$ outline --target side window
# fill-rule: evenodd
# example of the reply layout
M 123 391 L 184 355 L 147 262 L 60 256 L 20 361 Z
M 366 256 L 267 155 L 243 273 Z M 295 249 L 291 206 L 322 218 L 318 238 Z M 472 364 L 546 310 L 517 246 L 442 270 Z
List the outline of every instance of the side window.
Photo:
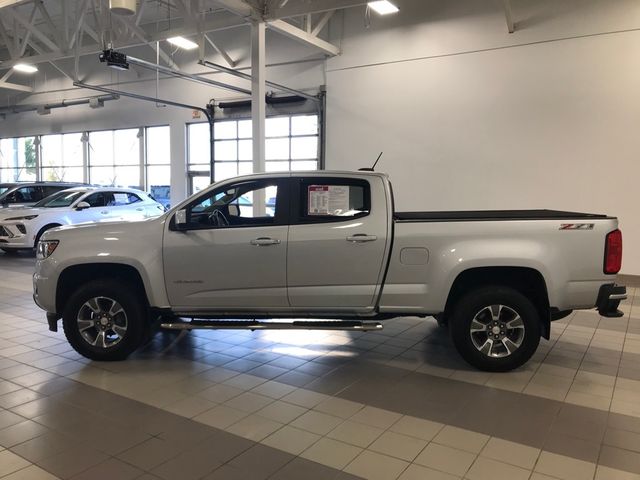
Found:
M 306 179 L 301 182 L 300 197 L 300 208 L 299 217 L 301 221 L 305 223 L 335 221 L 340 221 L 365 216 L 369 214 L 371 207 L 369 182 L 360 180 L 316 178 L 314 179 Z
M 83 200 L 88 203 L 89 203 L 90 207 L 101 207 L 106 206 L 104 194 L 102 192 L 98 192 L 88 196 L 88 197 Z
M 188 222 L 193 228 L 225 228 L 255 226 L 262 226 L 278 224 L 278 220 L 282 210 L 281 205 L 285 204 L 281 192 L 282 183 L 277 180 L 266 180 L 254 182 L 245 182 L 215 190 L 197 200 L 187 208 Z
M 131 204 L 141 202 L 142 200 L 138 195 L 130 193 L 127 193 L 128 200 L 128 204 Z
M 9 197 L 9 203 L 24 203 L 35 202 L 42 198 L 39 197 L 39 187 L 22 187 L 14 191 Z
M 104 195 L 105 201 L 105 205 L 108 206 L 112 207 L 113 206 L 117 206 L 115 198 L 115 193 L 113 192 L 105 192 Z
M 140 201 L 142 201 L 136 195 L 125 192 L 113 192 L 112 197 L 113 195 L 113 204 L 109 204 L 109 206 L 123 206 Z
M 44 197 L 47 197 L 64 189 L 68 187 L 54 186 L 44 186 L 43 188 L 42 186 L 44 193 Z

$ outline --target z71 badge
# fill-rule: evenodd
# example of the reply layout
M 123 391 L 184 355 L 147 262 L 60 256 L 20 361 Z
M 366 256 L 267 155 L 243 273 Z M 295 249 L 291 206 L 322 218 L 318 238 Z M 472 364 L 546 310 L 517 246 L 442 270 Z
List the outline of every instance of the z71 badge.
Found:
M 561 224 L 559 229 L 562 230 L 593 230 L 595 224 L 591 223 L 572 223 L 570 224 Z

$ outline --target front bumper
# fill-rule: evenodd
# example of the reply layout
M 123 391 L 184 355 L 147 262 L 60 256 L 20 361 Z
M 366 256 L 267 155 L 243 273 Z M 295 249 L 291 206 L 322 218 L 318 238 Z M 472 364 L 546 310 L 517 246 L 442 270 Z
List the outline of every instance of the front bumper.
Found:
M 0 247 L 5 248 L 14 248 L 19 249 L 26 248 L 30 248 L 29 239 L 26 228 L 23 224 L 0 224 Z
M 600 315 L 605 317 L 614 318 L 622 317 L 625 313 L 618 309 L 618 308 L 621 301 L 627 299 L 626 287 L 622 285 L 612 284 L 601 285 L 598 296 L 596 306 Z

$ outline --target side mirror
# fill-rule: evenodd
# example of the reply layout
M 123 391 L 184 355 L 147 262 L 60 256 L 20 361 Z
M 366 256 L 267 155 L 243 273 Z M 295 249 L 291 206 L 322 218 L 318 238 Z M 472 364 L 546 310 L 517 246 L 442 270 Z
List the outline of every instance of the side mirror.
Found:
M 89 208 L 90 208 L 90 204 L 88 202 L 82 201 L 77 204 L 75 208 L 77 210 L 83 210 Z
M 176 230 L 182 231 L 187 230 L 188 223 L 187 220 L 187 211 L 186 209 L 182 209 L 177 211 L 174 217 L 174 223 Z

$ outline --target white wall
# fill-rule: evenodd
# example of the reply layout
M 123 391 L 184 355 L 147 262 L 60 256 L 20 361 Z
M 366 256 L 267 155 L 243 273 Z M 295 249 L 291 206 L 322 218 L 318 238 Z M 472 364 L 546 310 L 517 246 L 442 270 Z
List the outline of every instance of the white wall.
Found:
M 640 31 L 640 4 L 636 1 L 587 0 L 543 1 L 512 0 L 514 17 L 520 24 L 515 34 L 508 35 L 500 2 L 397 0 L 402 12 L 396 18 L 372 18 L 372 28 L 364 29 L 363 11 L 349 10 L 344 20 L 343 56 L 327 61 L 328 135 L 327 167 L 351 169 L 370 165 L 381 150 L 385 152 L 378 169 L 389 173 L 394 183 L 398 209 L 413 210 L 552 208 L 618 215 L 625 238 L 624 274 L 640 274 L 640 67 Z

